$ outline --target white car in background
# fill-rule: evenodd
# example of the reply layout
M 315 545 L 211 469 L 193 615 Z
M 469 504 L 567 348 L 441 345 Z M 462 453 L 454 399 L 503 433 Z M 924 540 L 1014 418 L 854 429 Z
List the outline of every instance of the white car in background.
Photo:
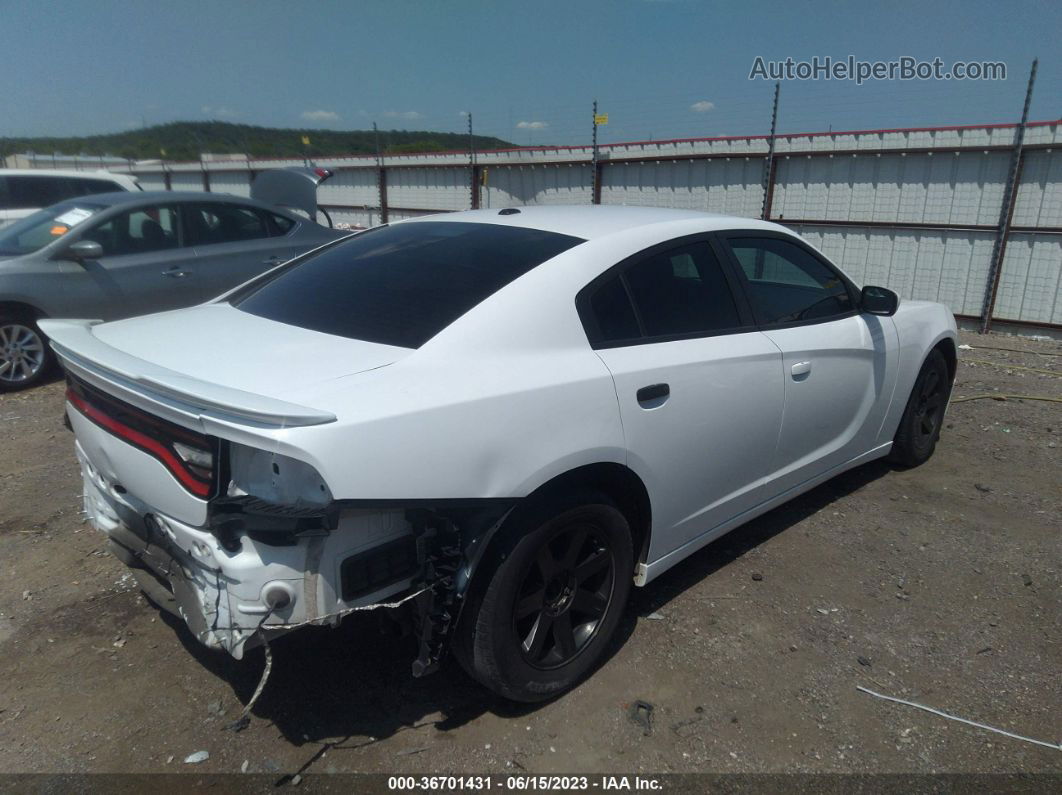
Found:
M 93 194 L 141 190 L 138 180 L 132 176 L 104 171 L 49 170 L 41 169 L 0 169 L 0 228 L 42 209 L 63 201 Z
M 944 305 L 904 300 L 882 287 L 857 288 L 838 268 L 794 234 L 776 224 L 689 211 L 620 207 L 535 207 L 439 215 L 378 227 L 295 260 L 206 305 L 117 322 L 41 321 L 70 378 L 67 411 L 84 477 L 85 509 L 155 602 L 178 611 L 201 642 L 241 658 L 245 648 L 298 626 L 333 623 L 359 606 L 406 601 L 421 642 L 414 674 L 431 671 L 449 646 L 473 677 L 509 699 L 540 701 L 572 686 L 601 660 L 633 585 L 644 585 L 725 532 L 851 467 L 889 455 L 901 465 L 917 465 L 933 454 L 956 368 L 956 322 Z

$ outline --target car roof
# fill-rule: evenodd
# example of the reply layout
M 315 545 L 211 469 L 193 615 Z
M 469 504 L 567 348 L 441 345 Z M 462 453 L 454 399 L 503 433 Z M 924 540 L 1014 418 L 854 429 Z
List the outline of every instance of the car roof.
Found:
M 117 181 L 129 180 L 136 181 L 137 177 L 126 174 L 118 174 L 102 169 L 92 171 L 61 169 L 0 169 L 0 176 L 35 176 L 81 178 L 86 179 L 109 179 Z
M 703 221 L 703 231 L 733 229 L 759 229 L 791 233 L 777 224 L 754 219 L 699 211 L 649 207 L 586 205 L 545 205 L 443 213 L 404 220 L 398 223 L 433 221 L 500 224 L 547 231 L 588 240 L 626 231 L 636 227 L 684 221 Z
M 155 191 L 121 191 L 92 194 L 65 200 L 86 203 L 93 203 L 113 207 L 137 204 L 152 204 L 160 202 L 188 202 L 195 201 L 230 202 L 253 206 L 274 212 L 283 211 L 283 208 L 271 206 L 253 199 L 231 194 L 194 191 L 172 191 L 159 190 Z

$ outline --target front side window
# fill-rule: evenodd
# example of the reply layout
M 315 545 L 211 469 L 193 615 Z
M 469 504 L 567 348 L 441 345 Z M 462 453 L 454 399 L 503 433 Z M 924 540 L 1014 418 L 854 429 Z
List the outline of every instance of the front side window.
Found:
M 117 256 L 148 253 L 175 248 L 179 245 L 177 233 L 177 214 L 173 207 L 148 207 L 122 213 L 93 228 L 85 230 L 80 239 L 95 241 L 103 247 L 103 256 Z
M 68 201 L 36 212 L 0 230 L 0 256 L 19 256 L 34 252 L 64 236 L 75 227 L 88 221 L 91 217 L 105 208 L 100 206 L 78 201 Z
M 193 203 L 184 206 L 187 245 L 201 246 L 250 240 L 268 237 L 269 233 L 264 217 L 252 208 L 226 203 Z
M 591 319 L 588 329 L 593 343 L 615 343 L 636 338 L 671 338 L 714 333 L 740 327 L 742 323 L 737 306 L 723 271 L 708 243 L 702 241 L 651 254 L 622 269 L 618 274 L 596 289 L 589 299 L 588 306 Z
M 240 310 L 275 321 L 328 334 L 408 348 L 418 348 L 466 312 L 535 267 L 584 241 L 579 238 L 538 230 L 492 224 L 420 221 L 371 229 L 249 285 L 229 300 Z
M 854 306 L 848 287 L 839 274 L 806 249 L 794 243 L 778 238 L 730 238 L 728 242 L 747 281 L 750 300 L 759 323 L 770 324 L 827 319 L 850 312 Z

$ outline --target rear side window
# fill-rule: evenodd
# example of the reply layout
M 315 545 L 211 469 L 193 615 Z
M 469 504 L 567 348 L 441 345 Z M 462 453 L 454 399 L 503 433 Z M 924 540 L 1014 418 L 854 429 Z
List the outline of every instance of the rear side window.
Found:
M 855 307 L 846 284 L 839 274 L 803 247 L 779 238 L 730 238 L 728 242 L 748 283 L 750 301 L 759 323 L 767 324 L 822 320 L 847 313 Z
M 7 177 L 8 185 L 7 190 L 9 207 L 14 208 L 45 208 L 79 194 L 73 191 L 64 177 L 45 176 L 14 175 Z
M 708 242 L 696 242 L 679 247 L 650 254 L 634 262 L 600 287 L 589 297 L 588 306 L 591 317 L 587 327 L 591 342 L 614 344 L 639 338 L 666 339 L 703 335 L 736 328 L 742 325 L 740 314 L 724 273 Z
M 74 189 L 72 192 L 76 195 L 89 195 L 99 193 L 115 192 L 125 190 L 112 181 L 100 179 L 92 179 L 72 178 L 71 182 Z
M 537 230 L 491 224 L 452 222 L 416 222 L 373 229 L 267 277 L 233 297 L 233 305 L 246 312 L 279 322 L 333 335 L 416 349 L 437 333 L 498 290 L 545 261 L 584 241 L 578 238 Z
M 276 236 L 282 236 L 287 234 L 295 224 L 294 220 L 275 213 L 269 213 L 268 216 L 272 229 L 272 233 Z
M 184 205 L 185 229 L 187 244 L 199 246 L 250 240 L 268 237 L 269 233 L 264 217 L 254 209 L 233 204 L 217 203 L 194 203 Z
M 607 282 L 594 293 L 589 303 L 602 340 L 612 342 L 638 338 L 642 336 L 636 315 L 630 302 L 626 288 L 620 276 L 616 276 Z

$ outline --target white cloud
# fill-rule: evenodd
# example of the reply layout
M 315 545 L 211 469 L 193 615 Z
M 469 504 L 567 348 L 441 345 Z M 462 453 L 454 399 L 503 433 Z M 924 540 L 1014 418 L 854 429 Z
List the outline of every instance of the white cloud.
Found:
M 690 110 L 699 113 L 707 112 L 713 110 L 715 107 L 714 103 L 707 101 L 698 101 L 690 106 Z
M 215 119 L 232 118 L 238 117 L 241 114 L 237 111 L 224 106 L 214 106 L 204 105 L 201 109 L 202 113 Z
M 338 113 L 332 111 L 322 110 L 309 110 L 301 113 L 301 118 L 308 121 L 317 122 L 321 122 L 338 121 L 340 117 Z
M 419 112 L 411 110 L 409 111 L 399 111 L 389 110 L 382 113 L 383 118 L 411 120 L 415 120 L 423 118 L 423 114 Z
M 542 121 L 520 121 L 515 125 L 519 129 L 544 129 L 549 126 L 548 122 Z

